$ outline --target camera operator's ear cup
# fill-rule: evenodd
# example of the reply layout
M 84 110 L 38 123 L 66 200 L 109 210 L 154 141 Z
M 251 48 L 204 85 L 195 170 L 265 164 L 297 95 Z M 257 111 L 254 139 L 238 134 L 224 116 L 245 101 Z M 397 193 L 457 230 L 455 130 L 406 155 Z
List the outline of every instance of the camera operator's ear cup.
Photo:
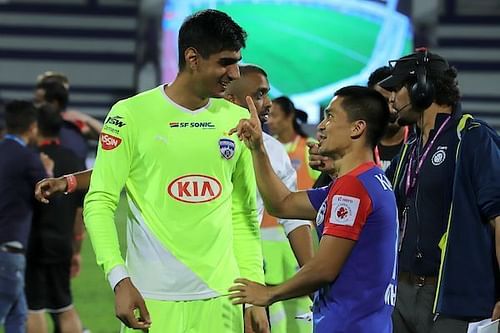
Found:
M 428 54 L 426 49 L 422 49 L 417 51 L 416 56 L 416 76 L 417 80 L 415 84 L 411 87 L 410 96 L 411 102 L 414 110 L 422 112 L 429 107 L 432 103 L 434 99 L 435 90 L 433 84 L 427 78 L 427 74 L 429 59 Z

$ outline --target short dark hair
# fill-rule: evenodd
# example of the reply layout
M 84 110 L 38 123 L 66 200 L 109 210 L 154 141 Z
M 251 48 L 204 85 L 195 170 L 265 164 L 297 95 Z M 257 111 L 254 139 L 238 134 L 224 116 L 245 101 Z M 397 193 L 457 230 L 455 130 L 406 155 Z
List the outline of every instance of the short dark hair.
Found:
M 243 65 L 239 65 L 240 75 L 240 76 L 244 76 L 248 74 L 255 73 L 261 74 L 262 75 L 267 78 L 268 76 L 264 69 L 259 66 L 252 64 L 241 64 Z
M 289 97 L 285 96 L 275 98 L 272 102 L 274 104 L 278 104 L 281 108 L 287 117 L 293 117 L 293 127 L 296 133 L 300 136 L 304 138 L 308 137 L 307 133 L 303 130 L 301 125 L 298 120 L 302 122 L 305 120 L 307 121 L 307 117 L 302 116 L 305 112 L 301 110 L 297 110 L 293 102 Z
M 45 137 L 55 137 L 59 136 L 60 131 L 63 124 L 63 120 L 60 112 L 51 105 L 45 104 L 38 108 L 38 128 L 41 135 Z
M 195 13 L 187 17 L 184 21 L 180 29 L 178 37 L 179 69 L 183 70 L 186 64 L 185 62 L 184 53 L 189 47 L 195 48 L 205 60 L 211 55 L 226 50 L 238 51 L 246 46 L 247 33 L 226 13 L 212 9 L 207 9 Z
M 368 80 L 367 85 L 369 88 L 373 88 L 377 83 L 383 80 L 391 75 L 391 68 L 388 66 L 381 66 L 375 70 L 371 73 Z
M 31 125 L 37 121 L 37 110 L 31 102 L 27 101 L 18 100 L 14 100 L 6 104 L 5 109 L 5 118 L 6 128 L 8 133 L 17 134 L 22 134 L 28 131 Z
M 384 133 L 389 122 L 390 112 L 387 102 L 381 94 L 373 89 L 361 86 L 347 86 L 336 91 L 335 96 L 343 97 L 342 106 L 347 114 L 349 121 L 364 120 L 366 123 L 367 133 L 366 135 L 368 144 L 373 148 L 378 144 Z
M 69 95 L 67 90 L 62 83 L 55 81 L 43 81 L 38 83 L 36 87 L 37 89 L 41 89 L 45 91 L 44 98 L 45 101 L 51 103 L 57 101 L 62 109 L 57 111 L 64 111 L 68 105 Z

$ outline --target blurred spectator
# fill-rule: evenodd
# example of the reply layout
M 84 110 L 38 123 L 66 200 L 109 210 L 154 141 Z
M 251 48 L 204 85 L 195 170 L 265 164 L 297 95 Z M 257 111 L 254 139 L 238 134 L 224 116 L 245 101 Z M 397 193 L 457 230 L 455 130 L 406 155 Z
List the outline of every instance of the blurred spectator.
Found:
M 28 333 L 47 333 L 47 326 L 45 312 L 51 313 L 61 333 L 72 332 L 81 332 L 82 328 L 78 314 L 73 306 L 70 288 L 70 269 L 73 263 L 79 264 L 79 255 L 82 237 L 81 233 L 83 221 L 81 217 L 81 209 L 83 201 L 83 194 L 78 192 L 66 196 L 59 194 L 52 197 L 49 204 L 38 204 L 35 208 L 34 221 L 30 237 L 27 254 L 26 286 L 25 288 L 29 311 L 28 322 Z M 74 153 L 60 144 L 59 134 L 64 122 L 59 112 L 49 104 L 45 104 L 39 109 L 38 122 L 38 146 L 40 151 L 48 155 L 54 162 L 54 176 L 58 177 L 82 170 L 84 167 Z M 74 235 L 74 229 L 79 230 L 78 234 Z
M 102 129 L 103 124 L 98 120 L 84 113 L 73 109 L 66 109 L 66 107 L 62 115 L 65 120 L 74 124 L 78 127 L 83 135 L 88 139 L 97 140 Z M 56 82 L 62 84 L 68 93 L 69 95 L 70 87 L 69 80 L 64 74 L 51 71 L 47 71 L 37 77 L 37 86 L 42 83 Z M 44 100 L 44 91 L 37 89 L 35 92 L 35 102 Z
M 14 101 L 6 105 L 5 118 L 7 134 L 0 145 L 0 197 L 0 325 L 4 325 L 6 333 L 24 333 L 27 311 L 24 290 L 24 274 L 26 263 L 24 254 L 27 247 L 33 212 L 33 193 L 36 182 L 46 177 L 47 173 L 39 156 L 29 148 L 28 144 L 35 141 L 37 133 L 36 110 L 30 102 L 24 101 Z M 46 167 L 50 169 L 50 161 L 46 160 Z
M 67 107 L 69 97 L 68 92 L 62 83 L 52 80 L 48 80 L 37 84 L 34 100 L 36 105 L 40 106 L 46 103 L 50 105 L 63 115 Z M 74 123 L 64 120 L 59 137 L 62 146 L 68 148 L 73 151 L 80 160 L 84 162 L 87 156 L 88 150 L 88 145 L 86 137 L 82 133 L 79 126 Z
M 297 187 L 299 190 L 311 188 L 316 179 L 320 173 L 309 166 L 309 156 L 307 143 L 314 141 L 305 132 L 302 128 L 301 123 L 307 122 L 307 114 L 303 111 L 296 109 L 293 103 L 288 97 L 282 96 L 273 100 L 268 120 L 268 127 L 272 134 L 285 146 L 293 165 L 297 173 Z

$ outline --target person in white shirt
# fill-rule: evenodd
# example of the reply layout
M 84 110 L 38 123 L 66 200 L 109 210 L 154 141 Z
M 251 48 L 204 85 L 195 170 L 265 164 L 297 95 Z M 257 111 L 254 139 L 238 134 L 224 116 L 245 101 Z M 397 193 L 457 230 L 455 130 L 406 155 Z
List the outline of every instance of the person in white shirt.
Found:
M 266 212 L 261 196 L 257 192 L 257 205 L 261 227 L 261 234 L 263 250 L 266 284 L 273 285 L 281 283 L 295 274 L 295 271 L 313 257 L 313 248 L 310 227 L 310 221 L 301 220 L 281 219 L 274 218 Z M 240 78 L 230 83 L 225 92 L 225 98 L 238 105 L 247 108 L 245 97 L 250 96 L 255 104 L 262 123 L 266 121 L 272 103 L 268 95 L 270 89 L 267 74 L 262 68 L 255 65 L 240 65 Z M 273 333 L 283 332 L 300 333 L 312 332 L 312 323 L 294 318 L 310 311 L 311 300 L 307 297 L 303 297 L 274 304 L 269 308 L 271 328 Z M 281 143 L 270 135 L 264 133 L 263 139 L 266 150 L 270 158 L 273 169 L 286 186 L 294 192 L 297 186 L 297 176 L 286 151 Z M 246 319 L 245 326 L 245 332 L 251 332 L 249 323 Z

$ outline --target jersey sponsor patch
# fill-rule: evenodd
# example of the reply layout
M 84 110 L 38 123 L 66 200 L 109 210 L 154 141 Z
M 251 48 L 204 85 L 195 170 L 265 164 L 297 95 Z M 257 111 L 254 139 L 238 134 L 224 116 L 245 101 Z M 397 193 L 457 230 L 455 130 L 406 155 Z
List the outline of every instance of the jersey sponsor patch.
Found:
M 214 129 L 217 127 L 211 122 L 170 122 L 169 125 L 170 128 L 190 128 L 209 129 Z
M 116 126 L 116 127 L 120 128 L 126 125 L 126 124 L 123 117 L 118 115 L 117 116 L 109 117 L 105 122 L 105 124 L 112 125 Z
M 122 127 L 126 126 L 126 124 L 123 117 L 116 115 L 118 116 L 114 116 L 107 118 L 104 124 L 103 129 L 104 131 L 116 134 L 119 134 Z
M 349 196 L 341 195 L 334 195 L 332 199 L 332 207 L 331 214 L 329 222 L 333 224 L 341 225 L 346 226 L 353 226 L 355 221 L 359 206 L 360 202 L 359 198 Z
M 221 156 L 228 160 L 232 158 L 234 156 L 235 148 L 235 144 L 233 140 L 225 138 L 219 140 L 219 145 Z
M 122 139 L 106 133 L 101 133 L 100 140 L 101 142 L 101 146 L 103 150 L 110 150 L 114 149 L 120 145 L 122 141 Z
M 168 186 L 167 190 L 169 195 L 176 200 L 187 203 L 203 203 L 211 201 L 219 197 L 222 191 L 222 184 L 215 178 L 208 176 L 196 174 L 192 174 L 179 177 L 173 180 Z

